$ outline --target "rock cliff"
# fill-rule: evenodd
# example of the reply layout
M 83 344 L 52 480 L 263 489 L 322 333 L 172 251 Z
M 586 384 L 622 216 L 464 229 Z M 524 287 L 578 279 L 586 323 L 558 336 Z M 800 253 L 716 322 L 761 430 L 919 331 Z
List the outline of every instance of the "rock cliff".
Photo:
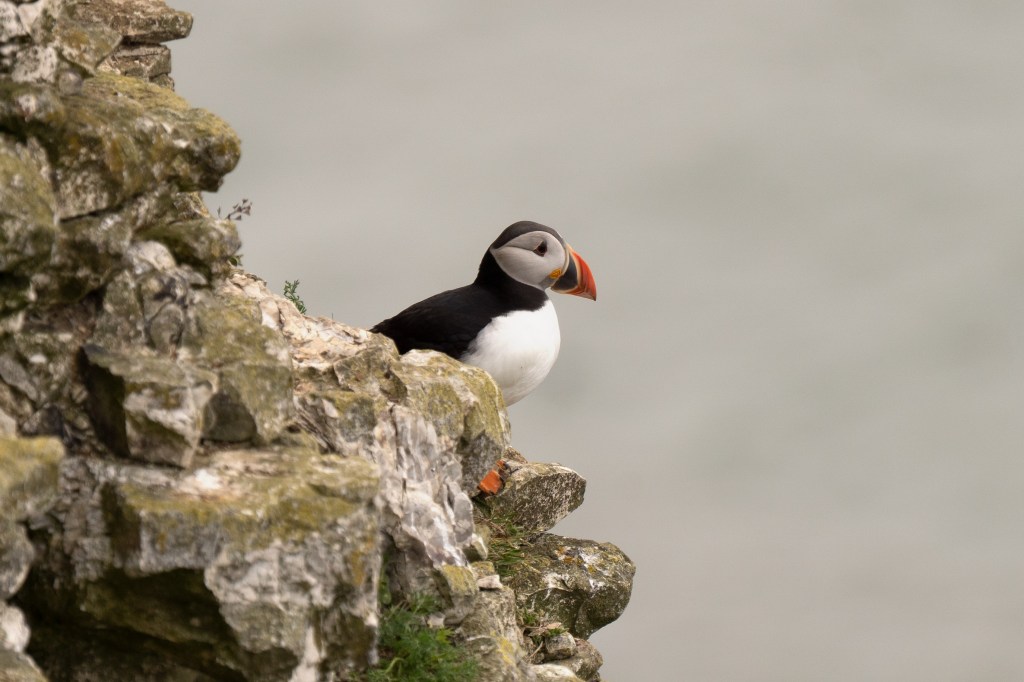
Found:
M 530 463 L 511 449 L 508 419 L 499 391 L 486 373 L 430 351 L 398 355 L 391 340 L 331 320 L 307 317 L 235 264 L 240 243 L 234 222 L 211 217 L 197 192 L 215 190 L 240 157 L 240 141 L 226 123 L 174 94 L 167 41 L 188 36 L 193 18 L 156 0 L 0 1 L 0 680 L 352 680 L 367 679 L 598 680 L 601 657 L 585 638 L 619 616 L 628 601 L 635 567 L 611 544 L 560 537 L 547 532 L 583 501 L 584 480 L 561 465 Z M 411 632 L 452 654 L 451 677 L 412 671 Z M 502 459 L 503 491 L 480 496 L 476 485 Z

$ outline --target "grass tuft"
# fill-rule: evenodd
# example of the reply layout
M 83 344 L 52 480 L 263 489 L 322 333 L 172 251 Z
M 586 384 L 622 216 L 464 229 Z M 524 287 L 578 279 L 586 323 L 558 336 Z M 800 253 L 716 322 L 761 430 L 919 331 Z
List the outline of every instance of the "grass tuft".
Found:
M 498 574 L 503 578 L 510 577 L 516 566 L 524 560 L 525 556 L 522 548 L 529 543 L 530 539 L 523 528 L 510 519 L 505 517 L 493 516 L 483 519 L 490 531 L 490 541 L 488 547 L 488 558 L 493 564 Z
M 393 603 L 386 582 L 382 581 L 380 600 L 382 605 L 382 615 L 378 644 L 381 660 L 377 667 L 367 671 L 366 682 L 471 682 L 477 678 L 477 663 L 451 642 L 451 630 L 444 628 L 433 628 L 426 624 L 426 616 L 439 610 L 437 600 L 429 595 L 416 595 Z

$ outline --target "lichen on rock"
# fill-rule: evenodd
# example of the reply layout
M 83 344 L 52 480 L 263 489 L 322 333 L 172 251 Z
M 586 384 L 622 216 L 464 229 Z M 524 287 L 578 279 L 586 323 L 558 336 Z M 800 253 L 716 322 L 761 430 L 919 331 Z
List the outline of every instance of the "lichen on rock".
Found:
M 472 505 L 465 490 L 463 467 L 468 460 L 494 461 L 508 439 L 507 416 L 492 416 L 488 437 L 478 425 L 485 420 L 473 416 L 486 400 L 497 406 L 497 387 L 481 370 L 465 367 L 440 354 L 399 357 L 391 340 L 326 319 L 301 316 L 290 302 L 267 291 L 264 284 L 252 276 L 236 275 L 228 281 L 259 305 L 265 324 L 280 330 L 291 346 L 295 375 L 295 407 L 299 424 L 327 451 L 363 456 L 378 465 L 382 478 L 380 494 L 389 538 L 397 552 L 392 567 L 392 582 L 397 590 L 413 593 L 423 591 L 437 592 L 444 580 L 437 574 L 447 566 L 466 566 L 465 551 L 473 539 Z M 476 444 L 473 449 L 461 447 L 470 440 Z
M 194 362 L 214 370 L 219 378 L 219 387 L 207 407 L 207 421 L 203 436 L 212 440 L 232 442 L 254 441 L 264 443 L 274 441 L 292 417 L 292 368 L 287 343 L 281 333 L 262 324 L 259 309 L 250 299 L 232 295 L 229 288 L 217 292 L 199 291 L 193 300 L 192 323 L 186 329 L 182 343 L 188 355 Z
M 58 468 L 64 452 L 60 442 L 50 438 L 13 438 L 0 435 L 0 500 L 4 501 L 0 509 L 0 678 L 19 680 L 43 680 L 42 675 L 28 656 L 23 653 L 29 643 L 30 631 L 22 610 L 5 602 L 20 590 L 35 559 L 35 551 L 28 538 L 24 524 L 32 518 L 43 514 L 56 502 L 58 494 Z
M 584 638 L 619 617 L 629 601 L 635 567 L 628 557 L 612 544 L 543 534 L 524 550 L 525 557 L 507 583 L 515 590 L 520 609 L 534 614 L 543 622 L 559 622 L 577 637 Z
M 85 384 L 90 396 L 89 404 L 97 434 L 114 454 L 146 461 L 189 467 L 203 431 L 203 412 L 217 388 L 217 376 L 212 372 L 146 354 L 118 353 L 93 345 L 83 347 L 85 370 Z
M 56 158 L 55 171 L 60 217 L 68 218 L 108 209 L 157 186 L 167 183 L 179 191 L 216 190 L 222 177 L 237 164 L 240 152 L 239 139 L 224 122 L 204 110 L 191 109 L 185 101 L 168 89 L 129 77 L 108 73 L 101 73 L 84 81 L 81 93 L 64 98 L 65 120 L 55 136 L 44 140 L 50 155 Z
M 508 460 L 506 464 L 507 477 L 499 494 L 484 498 L 483 504 L 491 515 L 518 526 L 525 534 L 532 535 L 549 530 L 583 503 L 586 483 L 582 476 L 567 467 L 555 463 L 519 462 Z

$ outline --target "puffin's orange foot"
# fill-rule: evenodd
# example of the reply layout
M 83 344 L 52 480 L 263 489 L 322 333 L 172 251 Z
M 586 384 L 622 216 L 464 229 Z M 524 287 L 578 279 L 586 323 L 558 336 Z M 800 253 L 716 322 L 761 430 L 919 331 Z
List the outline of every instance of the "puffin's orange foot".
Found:
M 509 473 L 508 467 L 504 459 L 499 459 L 494 468 L 487 472 L 478 485 L 478 489 L 485 495 L 492 495 L 496 494 L 502 490 L 506 479 Z

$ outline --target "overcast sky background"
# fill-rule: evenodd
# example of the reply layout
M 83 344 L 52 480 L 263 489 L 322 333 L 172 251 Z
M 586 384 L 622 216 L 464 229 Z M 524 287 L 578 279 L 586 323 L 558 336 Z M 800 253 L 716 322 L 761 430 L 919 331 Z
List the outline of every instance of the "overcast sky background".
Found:
M 560 360 L 543 386 L 511 410 L 514 444 L 533 460 L 564 462 L 588 479 L 587 501 L 557 531 L 618 544 L 638 565 L 632 602 L 622 618 L 595 635 L 608 680 L 918 682 L 1024 679 L 1024 48 L 1024 3 L 1016 1 L 611 2 L 245 2 L 241 0 L 169 0 L 196 16 L 192 37 L 172 45 L 178 92 L 229 121 L 243 140 L 242 162 L 208 203 L 215 209 L 251 198 L 254 213 L 240 224 L 245 266 L 278 289 L 295 277 L 311 312 L 365 327 L 432 293 L 470 282 L 486 247 L 507 224 L 526 218 L 554 226 L 590 262 L 600 300 L 555 296 L 564 338 Z

